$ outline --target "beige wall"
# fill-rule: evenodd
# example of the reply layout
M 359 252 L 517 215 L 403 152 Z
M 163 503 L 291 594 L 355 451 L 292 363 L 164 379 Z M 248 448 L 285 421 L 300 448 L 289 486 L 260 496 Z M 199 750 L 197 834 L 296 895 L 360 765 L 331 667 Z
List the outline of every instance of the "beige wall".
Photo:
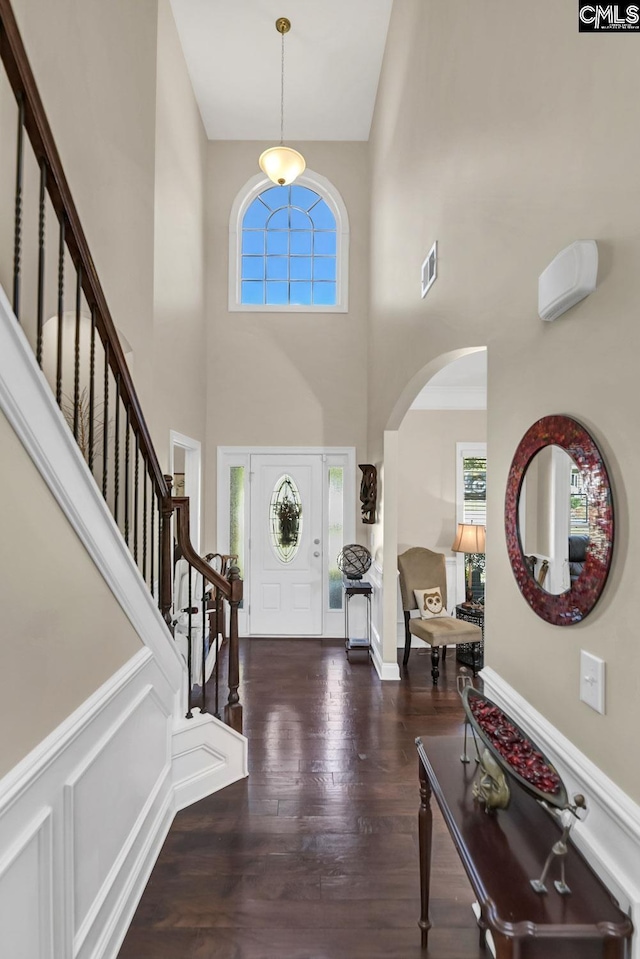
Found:
M 187 71 L 169 0 L 161 0 L 158 7 L 158 42 L 156 132 L 154 311 L 154 402 L 151 416 L 157 452 L 163 469 L 168 467 L 169 430 L 173 429 L 204 442 L 205 438 L 206 390 L 205 320 L 204 219 L 206 161 L 206 137 Z
M 488 429 L 487 640 L 486 661 L 636 800 L 640 799 L 640 771 L 633 762 L 638 714 L 636 679 L 640 665 L 634 583 L 640 548 L 630 531 L 640 527 L 637 498 L 629 494 L 640 468 L 635 389 L 640 332 L 636 314 L 640 293 L 639 183 L 631 174 L 640 159 L 640 129 L 633 123 L 639 67 L 636 47 L 617 35 L 579 36 L 575 5 L 539 0 L 519 16 L 510 0 L 493 0 L 487 4 L 444 4 L 436 0 L 401 0 L 395 3 L 377 103 L 372 141 L 372 205 L 370 427 L 372 456 L 382 448 L 382 430 L 403 387 L 429 360 L 448 350 L 485 343 L 488 347 Z M 504 488 L 511 459 L 522 433 L 541 415 L 571 413 L 591 429 L 606 456 L 613 479 L 617 522 L 614 564 L 604 597 L 585 623 L 569 628 L 551 627 L 533 614 L 520 595 L 509 566 L 503 529 Z M 559 250 L 577 238 L 595 238 L 601 250 L 597 293 L 553 324 L 544 324 L 537 317 L 537 276 Z M 607 664 L 607 715 L 600 716 L 578 701 L 580 648 L 602 656 Z M 435 238 L 439 244 L 438 278 L 424 302 L 419 295 L 419 266 Z
M 140 640 L 44 483 L 4 415 L 0 413 L 0 443 L 4 467 L 0 473 L 0 494 L 5 507 L 3 518 L 4 562 L 0 582 L 3 640 L 0 646 L 0 726 L 4 731 L 0 753 L 0 777 L 8 771 L 140 649 Z
M 249 142 L 235 143 L 213 142 L 209 144 L 208 225 L 207 472 L 209 478 L 207 516 L 207 543 L 215 542 L 215 490 L 211 481 L 216 469 L 217 445 L 357 446 L 358 462 L 365 462 L 366 439 L 368 262 L 368 152 L 366 143 L 302 143 L 308 167 L 328 178 L 341 193 L 348 211 L 351 234 L 348 314 L 252 313 L 228 312 L 228 269 L 229 217 L 236 194 L 259 170 L 256 160 L 266 144 Z
M 153 237 L 157 4 L 154 0 L 123 0 L 44 3 L 40 0 L 14 0 L 13 6 L 44 105 L 114 321 L 130 342 L 135 354 L 135 382 L 145 410 L 151 402 L 151 352 L 146 346 L 152 333 L 153 307 Z M 68 309 L 73 305 L 73 287 L 71 283 Z M 50 274 L 55 288 L 54 257 Z M 33 243 L 36 234 L 34 222 L 31 234 Z
M 457 526 L 456 513 L 456 442 L 484 442 L 486 438 L 486 411 L 436 411 L 410 410 L 406 415 L 399 430 L 399 454 L 398 458 L 399 476 L 398 535 L 399 552 L 411 546 L 422 546 L 449 554 L 454 540 Z
M 16 0 L 14 7 L 34 73 L 115 324 L 133 348 L 132 369 L 135 383 L 163 470 L 168 467 L 168 437 L 171 428 L 205 441 L 204 268 L 204 184 L 206 172 L 206 139 L 174 23 L 169 0 L 129 2 L 38 3 L 34 0 Z M 11 292 L 13 182 L 15 175 L 14 103 L 0 70 L 0 120 L 7 135 L 0 149 L 0 167 L 7 171 L 0 184 L 0 211 L 5 212 L 0 227 L 0 282 Z M 37 172 L 28 146 L 25 152 L 23 267 L 23 321 L 28 334 L 35 345 L 35 314 L 37 235 Z M 57 311 L 57 226 L 52 209 L 47 209 L 47 293 L 45 319 Z M 55 320 L 45 335 L 44 368 L 53 384 L 55 361 Z M 67 328 L 63 392 L 72 393 L 72 325 Z M 67 260 L 65 310 L 75 310 L 75 276 Z M 88 370 L 88 344 L 80 350 Z

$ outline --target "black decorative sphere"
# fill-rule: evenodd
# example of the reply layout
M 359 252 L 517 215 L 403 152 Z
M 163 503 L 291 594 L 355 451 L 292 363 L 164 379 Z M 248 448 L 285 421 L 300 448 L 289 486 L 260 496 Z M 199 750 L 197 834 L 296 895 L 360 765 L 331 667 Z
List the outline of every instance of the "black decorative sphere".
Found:
M 371 555 L 367 548 L 358 544 L 350 544 L 344 546 L 337 558 L 337 564 L 339 569 L 348 579 L 355 580 L 360 580 L 370 567 L 372 560 Z

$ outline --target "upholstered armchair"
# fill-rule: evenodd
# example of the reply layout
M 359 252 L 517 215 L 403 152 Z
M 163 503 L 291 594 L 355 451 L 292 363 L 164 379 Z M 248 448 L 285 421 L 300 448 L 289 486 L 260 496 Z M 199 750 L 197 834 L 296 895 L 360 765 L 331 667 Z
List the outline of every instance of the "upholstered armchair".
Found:
M 482 641 L 482 630 L 477 626 L 449 615 L 447 609 L 446 563 L 444 555 L 422 547 L 413 547 L 398 556 L 398 566 L 405 625 L 405 648 L 403 665 L 407 665 L 411 650 L 411 636 L 415 635 L 431 646 L 432 674 L 433 684 L 437 686 L 439 675 L 439 647 L 443 646 L 443 660 L 447 645 L 456 645 L 460 643 L 478 643 Z M 413 610 L 419 610 L 420 617 L 410 616 Z M 416 590 L 421 596 L 420 610 Z

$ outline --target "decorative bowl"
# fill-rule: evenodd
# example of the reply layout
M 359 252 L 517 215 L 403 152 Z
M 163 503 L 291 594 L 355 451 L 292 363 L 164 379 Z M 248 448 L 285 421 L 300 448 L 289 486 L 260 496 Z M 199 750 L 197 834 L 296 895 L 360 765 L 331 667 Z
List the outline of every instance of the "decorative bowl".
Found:
M 567 792 L 559 773 L 538 747 L 510 717 L 498 706 L 470 685 L 463 689 L 462 700 L 466 714 L 472 727 L 505 771 L 509 773 L 521 786 L 536 798 L 558 808 L 565 808 L 568 803 Z

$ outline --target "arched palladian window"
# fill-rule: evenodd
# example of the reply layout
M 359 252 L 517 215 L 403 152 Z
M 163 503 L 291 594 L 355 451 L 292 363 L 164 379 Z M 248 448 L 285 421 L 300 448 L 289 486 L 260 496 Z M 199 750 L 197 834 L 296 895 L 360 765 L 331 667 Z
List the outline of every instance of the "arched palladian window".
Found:
M 337 190 L 324 178 L 308 170 L 290 186 L 275 186 L 260 173 L 236 197 L 230 220 L 230 274 L 229 309 L 234 311 L 297 312 L 347 312 L 348 244 L 348 219 L 345 206 Z

